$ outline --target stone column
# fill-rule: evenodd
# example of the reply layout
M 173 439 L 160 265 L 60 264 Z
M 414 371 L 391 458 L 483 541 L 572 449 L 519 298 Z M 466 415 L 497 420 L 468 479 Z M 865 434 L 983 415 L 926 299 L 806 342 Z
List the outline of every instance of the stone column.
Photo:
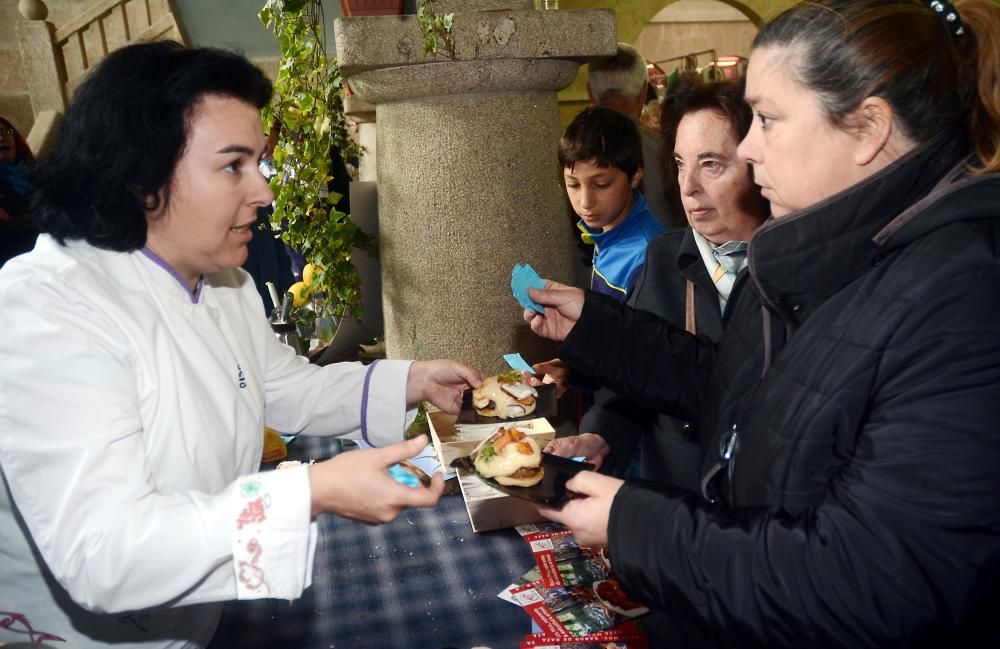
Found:
M 55 44 L 55 27 L 45 20 L 48 14 L 47 6 L 39 0 L 20 0 L 19 9 L 23 19 L 18 21 L 16 28 L 18 44 L 20 50 L 24 76 L 28 86 L 33 112 L 36 116 L 43 111 L 50 111 L 61 114 L 65 112 L 67 103 L 64 88 L 67 76 L 63 59 Z
M 614 54 L 616 46 L 614 12 L 607 10 L 541 12 L 525 8 L 498 10 L 497 1 L 464 2 L 436 0 L 435 11 L 456 11 L 449 44 L 435 55 L 423 54 L 423 39 L 414 16 L 342 18 L 335 22 L 338 62 L 355 95 L 376 107 L 380 256 L 387 355 L 394 358 L 456 358 L 489 373 L 503 368 L 502 354 L 518 351 L 531 363 L 553 357 L 555 347 L 534 335 L 523 322 L 520 307 L 510 293 L 510 273 L 515 263 L 530 263 L 545 277 L 572 284 L 576 233 L 562 186 L 556 148 L 561 133 L 556 92 L 573 81 L 580 62 Z

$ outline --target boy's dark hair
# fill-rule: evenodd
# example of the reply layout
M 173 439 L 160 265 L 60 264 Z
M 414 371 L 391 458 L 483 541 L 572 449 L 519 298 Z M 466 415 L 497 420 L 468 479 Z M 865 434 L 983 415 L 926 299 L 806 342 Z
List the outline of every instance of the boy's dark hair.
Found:
M 261 109 L 271 98 L 271 84 L 264 74 L 246 59 L 234 53 L 208 48 L 186 48 L 175 42 L 163 41 L 126 46 L 110 54 L 92 71 L 78 89 L 58 131 L 53 151 L 41 159 L 31 177 L 34 210 L 39 227 L 61 243 L 68 239 L 82 239 L 95 246 L 125 253 L 145 246 L 147 231 L 146 212 L 169 204 L 173 172 L 186 147 L 191 116 L 201 98 L 212 95 L 238 99 Z
M 559 160 L 563 168 L 571 168 L 578 162 L 594 161 L 598 166 L 619 168 L 630 179 L 642 165 L 642 145 L 637 125 L 628 117 L 610 109 L 598 107 L 590 107 L 581 112 L 569 125 L 559 142 L 558 153 Z

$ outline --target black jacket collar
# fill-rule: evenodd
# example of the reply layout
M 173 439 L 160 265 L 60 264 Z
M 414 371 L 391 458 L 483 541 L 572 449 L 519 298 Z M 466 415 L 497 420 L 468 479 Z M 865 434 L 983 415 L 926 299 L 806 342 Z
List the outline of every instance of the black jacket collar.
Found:
M 685 230 L 681 241 L 678 248 L 676 262 L 678 270 L 686 279 L 697 282 L 706 277 L 711 282 L 708 272 L 705 268 L 704 261 L 695 239 L 693 231 L 689 226 Z
M 964 163 L 968 150 L 965 140 L 947 138 L 915 149 L 893 164 L 861 182 L 805 210 L 794 212 L 779 219 L 771 218 L 752 236 L 748 254 L 750 273 L 765 304 L 785 320 L 797 325 L 818 305 L 869 269 L 880 262 L 895 238 L 891 232 L 888 237 L 876 238 L 896 217 L 922 205 L 921 199 L 931 194 L 940 181 L 954 177 L 953 168 Z M 911 227 L 915 217 L 912 213 L 906 223 Z M 908 228 L 905 224 L 895 231 Z

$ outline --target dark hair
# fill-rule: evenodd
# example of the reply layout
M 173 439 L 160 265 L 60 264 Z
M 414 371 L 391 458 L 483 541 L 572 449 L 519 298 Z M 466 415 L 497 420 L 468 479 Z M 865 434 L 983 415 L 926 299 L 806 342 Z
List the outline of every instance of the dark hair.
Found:
M 15 163 L 22 164 L 28 164 L 33 163 L 35 159 L 25 139 L 14 125 L 5 118 L 0 117 L 0 123 L 6 127 L 12 129 L 13 133 L 13 137 L 15 144 Z
M 62 243 L 68 239 L 82 239 L 95 246 L 125 252 L 144 246 L 147 232 L 147 212 L 169 204 L 171 184 L 175 168 L 186 147 L 190 119 L 199 101 L 208 94 L 238 99 L 261 109 L 270 99 L 271 84 L 261 71 L 240 55 L 216 49 L 186 48 L 175 42 L 163 41 L 127 46 L 108 55 L 80 85 L 57 132 L 53 151 L 40 160 L 31 181 L 34 189 L 33 206 L 40 228 Z
M 879 96 L 892 106 L 903 134 L 919 145 L 943 135 L 970 136 L 985 171 L 1000 171 L 1000 8 L 990 0 L 955 0 L 967 33 L 956 36 L 943 17 L 920 0 L 820 0 L 801 3 L 784 11 L 760 29 L 752 48 L 787 47 L 797 80 L 819 96 L 829 122 L 839 127 L 846 126 L 846 118 L 869 96 Z
M 752 110 L 743 98 L 744 88 L 743 80 L 707 82 L 698 73 L 682 73 L 672 91 L 665 97 L 661 108 L 660 127 L 662 138 L 662 167 L 664 171 L 664 191 L 669 204 L 679 205 L 680 195 L 674 151 L 678 126 L 685 115 L 704 110 L 711 110 L 720 115 L 730 126 L 737 143 L 745 137 L 751 126 L 753 117 Z
M 558 157 L 563 168 L 571 168 L 578 162 L 594 160 L 597 165 L 603 167 L 615 167 L 621 170 L 631 179 L 638 169 L 642 167 L 642 146 L 638 127 L 632 119 L 611 109 L 599 107 L 589 107 L 577 115 L 567 128 L 560 140 L 558 148 Z

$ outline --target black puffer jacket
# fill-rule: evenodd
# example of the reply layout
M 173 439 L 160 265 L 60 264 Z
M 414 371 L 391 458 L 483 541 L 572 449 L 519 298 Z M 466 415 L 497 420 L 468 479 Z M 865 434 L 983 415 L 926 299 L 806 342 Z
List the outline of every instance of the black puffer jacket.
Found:
M 752 280 L 739 295 L 720 346 L 708 345 L 649 315 L 588 295 L 581 318 L 560 351 L 560 358 L 615 389 L 679 417 L 697 417 L 706 447 L 705 490 L 717 503 L 691 494 L 628 484 L 615 497 L 608 529 L 612 563 L 627 591 L 644 602 L 700 624 L 719 647 L 999 647 L 1000 625 L 993 624 L 1000 587 L 1000 176 L 966 176 L 957 144 L 943 144 L 919 149 L 882 172 L 808 210 L 766 223 L 753 237 L 749 253 Z M 720 447 L 730 447 L 732 460 L 720 463 Z M 602 348 L 599 358 L 585 351 Z
M 693 491 L 698 491 L 702 448 L 695 443 L 696 423 L 673 418 L 603 388 L 595 392 L 595 404 L 583 415 L 579 431 L 598 433 L 608 443 L 611 453 L 602 470 L 621 476 L 642 443 L 640 477 L 667 483 Z M 693 284 L 696 332 L 715 343 L 722 337 L 724 317 L 720 311 L 719 297 L 690 228 L 681 231 L 666 233 L 650 242 L 639 279 L 627 302 L 630 307 L 651 312 L 679 326 L 685 323 L 687 281 Z M 746 281 L 747 272 L 743 270 L 738 278 L 734 292 Z

